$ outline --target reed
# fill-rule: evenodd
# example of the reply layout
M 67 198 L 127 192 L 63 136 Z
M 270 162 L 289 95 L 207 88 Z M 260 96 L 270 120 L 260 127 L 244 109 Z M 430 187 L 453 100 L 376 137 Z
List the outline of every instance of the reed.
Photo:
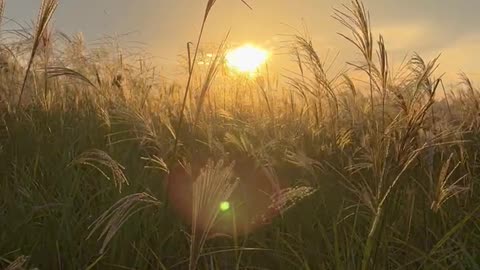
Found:
M 355 0 L 333 11 L 335 20 L 346 28 L 340 35 L 361 55 L 346 64 L 348 68 L 336 71 L 307 34 L 289 36 L 291 55 L 298 70 L 288 73 L 285 84 L 278 84 L 270 73 L 252 80 L 233 76 L 224 70 L 224 53 L 229 44 L 226 36 L 214 49 L 211 66 L 198 66 L 208 20 L 217 1 L 207 0 L 196 42 L 187 44 L 186 82 L 167 82 L 143 55 L 124 50 L 111 38 L 92 47 L 86 45 L 81 35 L 70 36 L 57 32 L 50 23 L 59 2 L 44 0 L 35 25 L 14 30 L 2 29 L 0 81 L 0 269 L 221 269 L 480 269 L 479 195 L 480 155 L 480 91 L 475 82 L 465 74 L 459 74 L 458 84 L 449 84 L 437 70 L 442 57 L 427 59 L 417 54 L 408 55 L 398 70 L 391 68 L 396 61 L 389 52 L 387 39 L 372 32 L 368 11 L 361 1 Z M 233 233 L 216 232 L 231 217 Z M 253 228 L 243 235 L 237 224 L 247 224 Z M 262 203 L 254 200 L 253 193 L 263 195 Z M 232 212 L 219 213 L 229 205 Z M 0 1 L 1 15 L 6 1 Z M 240 215 L 241 206 L 249 213 Z

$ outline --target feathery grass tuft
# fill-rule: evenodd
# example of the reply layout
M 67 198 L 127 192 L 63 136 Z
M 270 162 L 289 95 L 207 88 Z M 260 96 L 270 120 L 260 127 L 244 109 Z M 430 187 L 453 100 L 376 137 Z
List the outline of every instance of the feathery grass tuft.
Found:
M 70 166 L 75 165 L 86 165 L 92 167 L 102 174 L 105 178 L 109 180 L 113 180 L 114 185 L 115 185 L 121 193 L 123 185 L 128 185 L 129 183 L 123 171 L 125 168 L 120 164 L 116 161 L 111 158 L 107 153 L 101 150 L 97 149 L 93 149 L 88 151 L 84 152 L 77 157 L 71 162 Z M 108 176 L 108 174 L 101 167 L 107 168 L 111 172 L 112 177 Z
M 37 20 L 33 42 L 33 46 L 31 52 L 26 69 L 25 74 L 18 98 L 18 102 L 17 107 L 21 105 L 23 95 L 27 82 L 28 77 L 32 67 L 34 59 L 37 53 L 37 51 L 40 46 L 45 33 L 48 29 L 49 24 L 53 16 L 55 11 L 58 6 L 58 0 L 42 0 L 41 6 Z
M 198 260 L 210 232 L 215 222 L 220 211 L 219 207 L 221 203 L 227 201 L 237 185 L 236 179 L 233 179 L 233 164 L 225 166 L 223 160 L 216 163 L 210 160 L 201 171 L 199 175 L 193 184 L 193 191 L 192 226 L 190 250 L 189 269 L 193 270 L 197 269 Z

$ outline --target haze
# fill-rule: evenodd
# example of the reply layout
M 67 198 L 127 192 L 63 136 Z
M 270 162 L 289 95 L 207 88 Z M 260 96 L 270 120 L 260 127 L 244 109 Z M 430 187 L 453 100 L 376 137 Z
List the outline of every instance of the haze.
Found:
M 480 48 L 480 19 L 477 13 L 480 8 L 480 1 L 474 0 L 441 1 L 431 0 L 416 1 L 412 0 L 397 1 L 390 0 L 365 0 L 365 4 L 370 11 L 375 34 L 381 33 L 385 36 L 388 50 L 398 63 L 407 52 L 418 52 L 427 58 L 442 53 L 441 70 L 449 72 L 448 76 L 455 77 L 457 72 L 463 71 L 475 78 L 479 76 L 479 59 L 477 53 Z M 206 1 L 178 0 L 103 0 L 91 1 L 63 0 L 55 16 L 55 24 L 58 29 L 68 33 L 83 32 L 90 42 L 104 35 L 130 33 L 126 40 L 142 42 L 155 57 L 157 64 L 168 69 L 176 65 L 177 55 L 185 51 L 185 42 L 195 40 Z M 253 10 L 246 8 L 240 1 L 228 0 L 219 0 L 208 22 L 205 41 L 215 43 L 222 39 L 227 31 L 231 29 L 230 42 L 235 43 L 251 42 L 272 49 L 278 48 L 281 35 L 308 28 L 318 50 L 323 53 L 329 50 L 340 51 L 340 60 L 351 57 L 352 47 L 335 33 L 343 30 L 331 16 L 334 8 L 346 2 L 327 0 L 303 0 L 299 1 L 285 0 L 249 0 Z M 7 1 L 6 16 L 22 23 L 29 23 L 36 15 L 40 2 L 36 0 Z

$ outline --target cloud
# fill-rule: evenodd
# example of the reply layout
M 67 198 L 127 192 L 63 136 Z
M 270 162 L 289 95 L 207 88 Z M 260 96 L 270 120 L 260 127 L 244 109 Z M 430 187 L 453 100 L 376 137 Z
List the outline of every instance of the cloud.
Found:
M 434 41 L 428 39 L 429 35 L 435 30 L 432 26 L 427 23 L 418 23 L 406 22 L 408 23 L 384 25 L 379 27 L 373 27 L 374 34 L 383 36 L 386 42 L 388 50 L 394 52 L 402 51 L 400 52 L 422 49 L 420 48 L 430 47 Z
M 475 80 L 479 81 L 480 77 L 480 37 L 480 33 L 471 33 L 473 34 L 465 35 L 439 50 L 442 54 L 440 61 L 441 65 L 440 70 L 447 72 L 447 77 L 450 78 L 459 77 L 456 75 L 460 72 L 464 72 Z

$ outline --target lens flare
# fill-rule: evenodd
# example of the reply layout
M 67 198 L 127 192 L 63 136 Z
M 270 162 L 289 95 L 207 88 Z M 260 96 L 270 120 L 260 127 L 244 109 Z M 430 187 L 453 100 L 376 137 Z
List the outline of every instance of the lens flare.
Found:
M 220 203 L 220 210 L 223 212 L 225 212 L 229 210 L 230 208 L 230 203 L 228 201 L 224 201 Z
M 245 45 L 229 51 L 226 55 L 226 61 L 229 68 L 235 71 L 244 73 L 255 74 L 258 70 L 267 60 L 269 56 L 268 52 L 260 48 L 256 47 L 252 45 Z
M 200 168 L 204 167 L 204 163 L 191 163 L 189 170 L 180 164 L 175 165 L 170 171 L 168 177 L 168 181 L 164 182 L 167 193 L 167 197 L 169 204 L 173 211 L 185 224 L 193 225 L 195 215 L 195 225 L 200 230 L 205 230 L 209 227 L 209 237 L 213 237 L 216 235 L 247 235 L 268 224 L 276 217 L 280 215 L 280 209 L 276 207 L 272 200 L 281 190 L 280 182 L 272 181 L 270 174 L 265 168 L 256 168 L 255 161 L 242 162 L 235 163 L 234 170 L 234 176 L 241 179 L 232 193 L 229 197 L 215 202 L 211 209 L 194 209 L 193 204 L 194 200 L 193 187 L 194 182 L 198 180 Z M 213 226 L 210 223 L 211 216 L 207 213 L 218 213 Z M 199 158 L 193 157 L 192 160 L 198 160 Z M 201 211 L 196 213 L 193 211 Z

